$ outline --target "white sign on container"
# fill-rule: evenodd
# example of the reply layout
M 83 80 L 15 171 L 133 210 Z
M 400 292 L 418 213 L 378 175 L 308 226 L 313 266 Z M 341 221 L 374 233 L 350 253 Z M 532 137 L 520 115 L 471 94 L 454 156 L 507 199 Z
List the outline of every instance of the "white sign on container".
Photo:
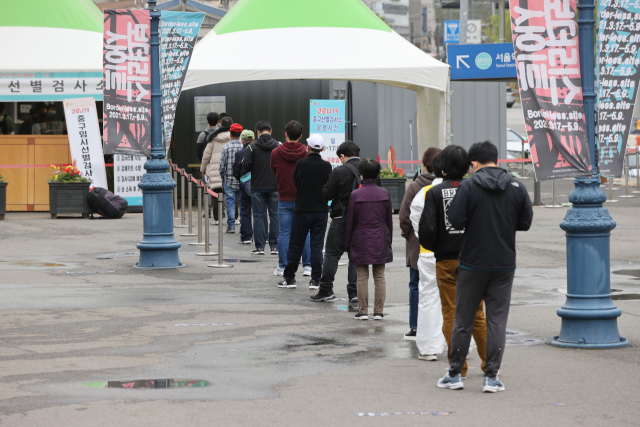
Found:
M 70 148 L 72 159 L 76 161 L 76 167 L 81 171 L 82 176 L 92 180 L 93 186 L 107 188 L 107 182 L 102 143 L 96 108 L 95 99 L 91 97 L 64 100 L 65 118 L 68 132 Z
M 195 131 L 199 133 L 209 126 L 206 117 L 210 112 L 221 113 L 226 112 L 226 96 L 196 96 L 194 99 L 195 125 Z

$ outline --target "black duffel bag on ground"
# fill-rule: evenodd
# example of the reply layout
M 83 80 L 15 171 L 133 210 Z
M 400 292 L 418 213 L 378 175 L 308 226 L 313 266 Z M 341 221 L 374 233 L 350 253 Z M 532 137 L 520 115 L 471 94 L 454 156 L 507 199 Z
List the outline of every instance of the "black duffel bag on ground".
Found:
M 121 218 L 126 213 L 128 206 L 127 200 L 103 188 L 96 187 L 91 190 L 88 196 L 88 203 L 92 213 L 96 213 L 107 219 L 114 219 Z

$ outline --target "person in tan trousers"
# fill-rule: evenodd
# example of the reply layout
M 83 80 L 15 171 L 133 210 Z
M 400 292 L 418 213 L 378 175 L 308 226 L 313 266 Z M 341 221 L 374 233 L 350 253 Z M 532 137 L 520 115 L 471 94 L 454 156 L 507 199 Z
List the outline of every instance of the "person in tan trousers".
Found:
M 458 256 L 465 230 L 455 230 L 449 222 L 447 212 L 449 204 L 454 197 L 464 175 L 468 172 L 469 166 L 468 156 L 463 147 L 452 145 L 445 148 L 434 163 L 434 171 L 437 177 L 443 178 L 443 182 L 432 187 L 426 194 L 423 212 L 419 224 L 419 239 L 422 246 L 434 252 L 436 260 L 436 278 L 442 306 L 443 322 L 442 330 L 448 346 L 448 358 L 451 359 L 451 340 L 456 308 L 456 285 L 458 262 Z M 486 361 L 486 349 L 487 331 L 483 303 L 481 302 L 477 311 L 472 335 L 477 345 L 478 354 L 482 361 L 481 368 L 484 372 Z M 466 360 L 460 375 L 465 378 L 468 368 Z

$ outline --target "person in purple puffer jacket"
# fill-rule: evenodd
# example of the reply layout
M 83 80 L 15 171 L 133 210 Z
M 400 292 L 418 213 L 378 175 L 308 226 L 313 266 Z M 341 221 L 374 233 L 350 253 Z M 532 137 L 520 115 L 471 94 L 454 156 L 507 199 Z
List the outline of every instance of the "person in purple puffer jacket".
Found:
M 360 164 L 359 171 L 362 177 L 361 188 L 353 191 L 350 196 L 345 233 L 345 249 L 348 253 L 350 264 L 355 265 L 357 274 L 357 285 L 359 312 L 355 315 L 355 319 L 362 320 L 368 320 L 368 289 L 369 265 L 372 265 L 373 276 L 375 287 L 374 310 L 374 320 L 382 320 L 384 304 L 386 295 L 385 264 L 393 261 L 392 245 L 392 236 L 393 230 L 391 198 L 387 190 L 376 185 L 374 180 L 379 176 L 381 168 L 378 162 L 369 158 L 364 158 Z

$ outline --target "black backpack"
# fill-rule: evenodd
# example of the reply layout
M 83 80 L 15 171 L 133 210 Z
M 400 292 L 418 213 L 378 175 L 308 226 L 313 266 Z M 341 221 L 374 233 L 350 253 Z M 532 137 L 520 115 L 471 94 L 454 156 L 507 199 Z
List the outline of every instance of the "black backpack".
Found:
M 122 217 L 126 213 L 128 206 L 127 200 L 103 188 L 96 187 L 91 190 L 88 196 L 88 204 L 93 214 L 94 212 L 100 215 L 104 218 L 111 219 L 117 219 Z M 93 215 L 90 217 L 93 219 Z
M 355 179 L 353 180 L 351 193 L 352 192 L 361 187 L 361 177 L 359 171 L 352 164 L 346 163 L 344 166 L 353 174 L 355 175 Z M 346 212 L 345 208 L 340 199 L 341 198 L 338 198 L 338 202 L 339 202 L 343 217 L 344 216 L 346 216 Z

